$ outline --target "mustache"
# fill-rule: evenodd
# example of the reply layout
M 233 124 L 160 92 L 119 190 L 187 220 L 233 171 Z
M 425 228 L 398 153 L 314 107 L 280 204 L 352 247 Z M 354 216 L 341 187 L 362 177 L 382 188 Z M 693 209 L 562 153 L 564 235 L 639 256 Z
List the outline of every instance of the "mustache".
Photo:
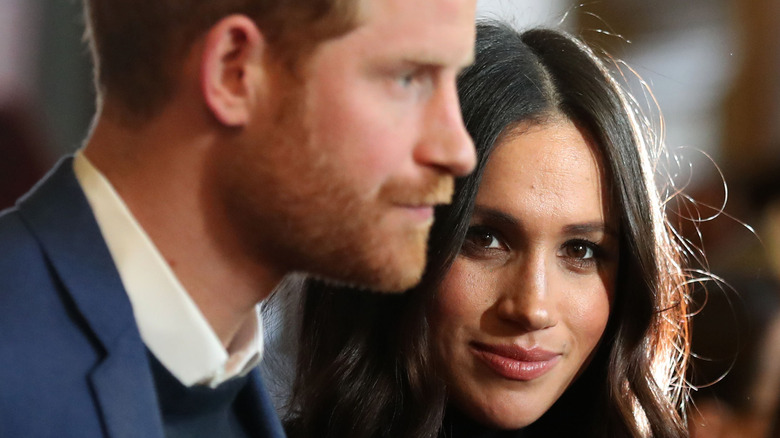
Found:
M 381 189 L 380 196 L 382 199 L 386 199 L 395 204 L 410 206 L 431 206 L 451 203 L 454 190 L 454 176 L 435 173 L 426 174 L 422 179 L 414 182 L 404 181 L 394 181 L 387 184 Z

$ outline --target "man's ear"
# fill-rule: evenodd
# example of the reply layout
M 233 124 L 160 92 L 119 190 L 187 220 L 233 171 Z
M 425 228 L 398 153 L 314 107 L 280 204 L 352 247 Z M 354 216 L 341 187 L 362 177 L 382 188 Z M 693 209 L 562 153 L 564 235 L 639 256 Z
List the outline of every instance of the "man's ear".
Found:
M 248 123 L 252 110 L 256 105 L 256 99 L 264 82 L 262 66 L 266 43 L 256 24 L 244 15 L 232 15 L 222 19 L 210 29 L 206 36 L 201 62 L 200 80 L 202 93 L 208 107 L 219 122 L 228 127 L 240 127 Z

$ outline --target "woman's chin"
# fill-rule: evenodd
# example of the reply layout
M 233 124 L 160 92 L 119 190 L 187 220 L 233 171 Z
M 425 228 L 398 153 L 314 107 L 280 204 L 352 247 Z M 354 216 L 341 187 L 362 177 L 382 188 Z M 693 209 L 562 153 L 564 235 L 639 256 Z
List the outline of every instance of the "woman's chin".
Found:
M 482 412 L 475 420 L 494 429 L 503 430 L 516 430 L 524 428 L 528 426 L 540 418 L 543 412 L 528 412 L 521 410 L 515 410 L 507 409 L 502 411 L 491 410 L 488 412 Z

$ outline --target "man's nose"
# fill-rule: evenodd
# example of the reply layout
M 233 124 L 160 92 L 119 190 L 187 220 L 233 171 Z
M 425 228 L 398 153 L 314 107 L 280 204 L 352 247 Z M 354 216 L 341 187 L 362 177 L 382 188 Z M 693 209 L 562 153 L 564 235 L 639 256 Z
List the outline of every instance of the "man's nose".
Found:
M 454 176 L 464 176 L 471 172 L 476 164 L 476 154 L 473 142 L 465 127 L 462 117 L 454 78 L 437 91 L 429 106 L 423 128 L 425 135 L 415 152 L 415 158 L 419 163 L 429 166 L 437 167 Z

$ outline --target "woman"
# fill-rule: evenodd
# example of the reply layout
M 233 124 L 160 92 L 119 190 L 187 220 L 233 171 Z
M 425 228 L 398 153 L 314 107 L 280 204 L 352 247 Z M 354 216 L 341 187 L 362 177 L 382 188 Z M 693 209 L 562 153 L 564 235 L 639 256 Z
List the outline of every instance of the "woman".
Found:
M 366 295 L 314 281 L 307 284 L 298 367 L 288 424 L 290 437 L 408 437 L 509 436 L 679 437 L 686 435 L 682 415 L 683 371 L 687 354 L 686 289 L 680 254 L 655 187 L 646 126 L 602 62 L 578 40 L 553 30 L 532 30 L 520 34 L 504 25 L 491 23 L 478 26 L 476 61 L 458 79 L 464 119 L 478 150 L 478 170 L 458 183 L 452 205 L 438 208 L 430 239 L 428 268 L 420 286 L 402 295 Z

